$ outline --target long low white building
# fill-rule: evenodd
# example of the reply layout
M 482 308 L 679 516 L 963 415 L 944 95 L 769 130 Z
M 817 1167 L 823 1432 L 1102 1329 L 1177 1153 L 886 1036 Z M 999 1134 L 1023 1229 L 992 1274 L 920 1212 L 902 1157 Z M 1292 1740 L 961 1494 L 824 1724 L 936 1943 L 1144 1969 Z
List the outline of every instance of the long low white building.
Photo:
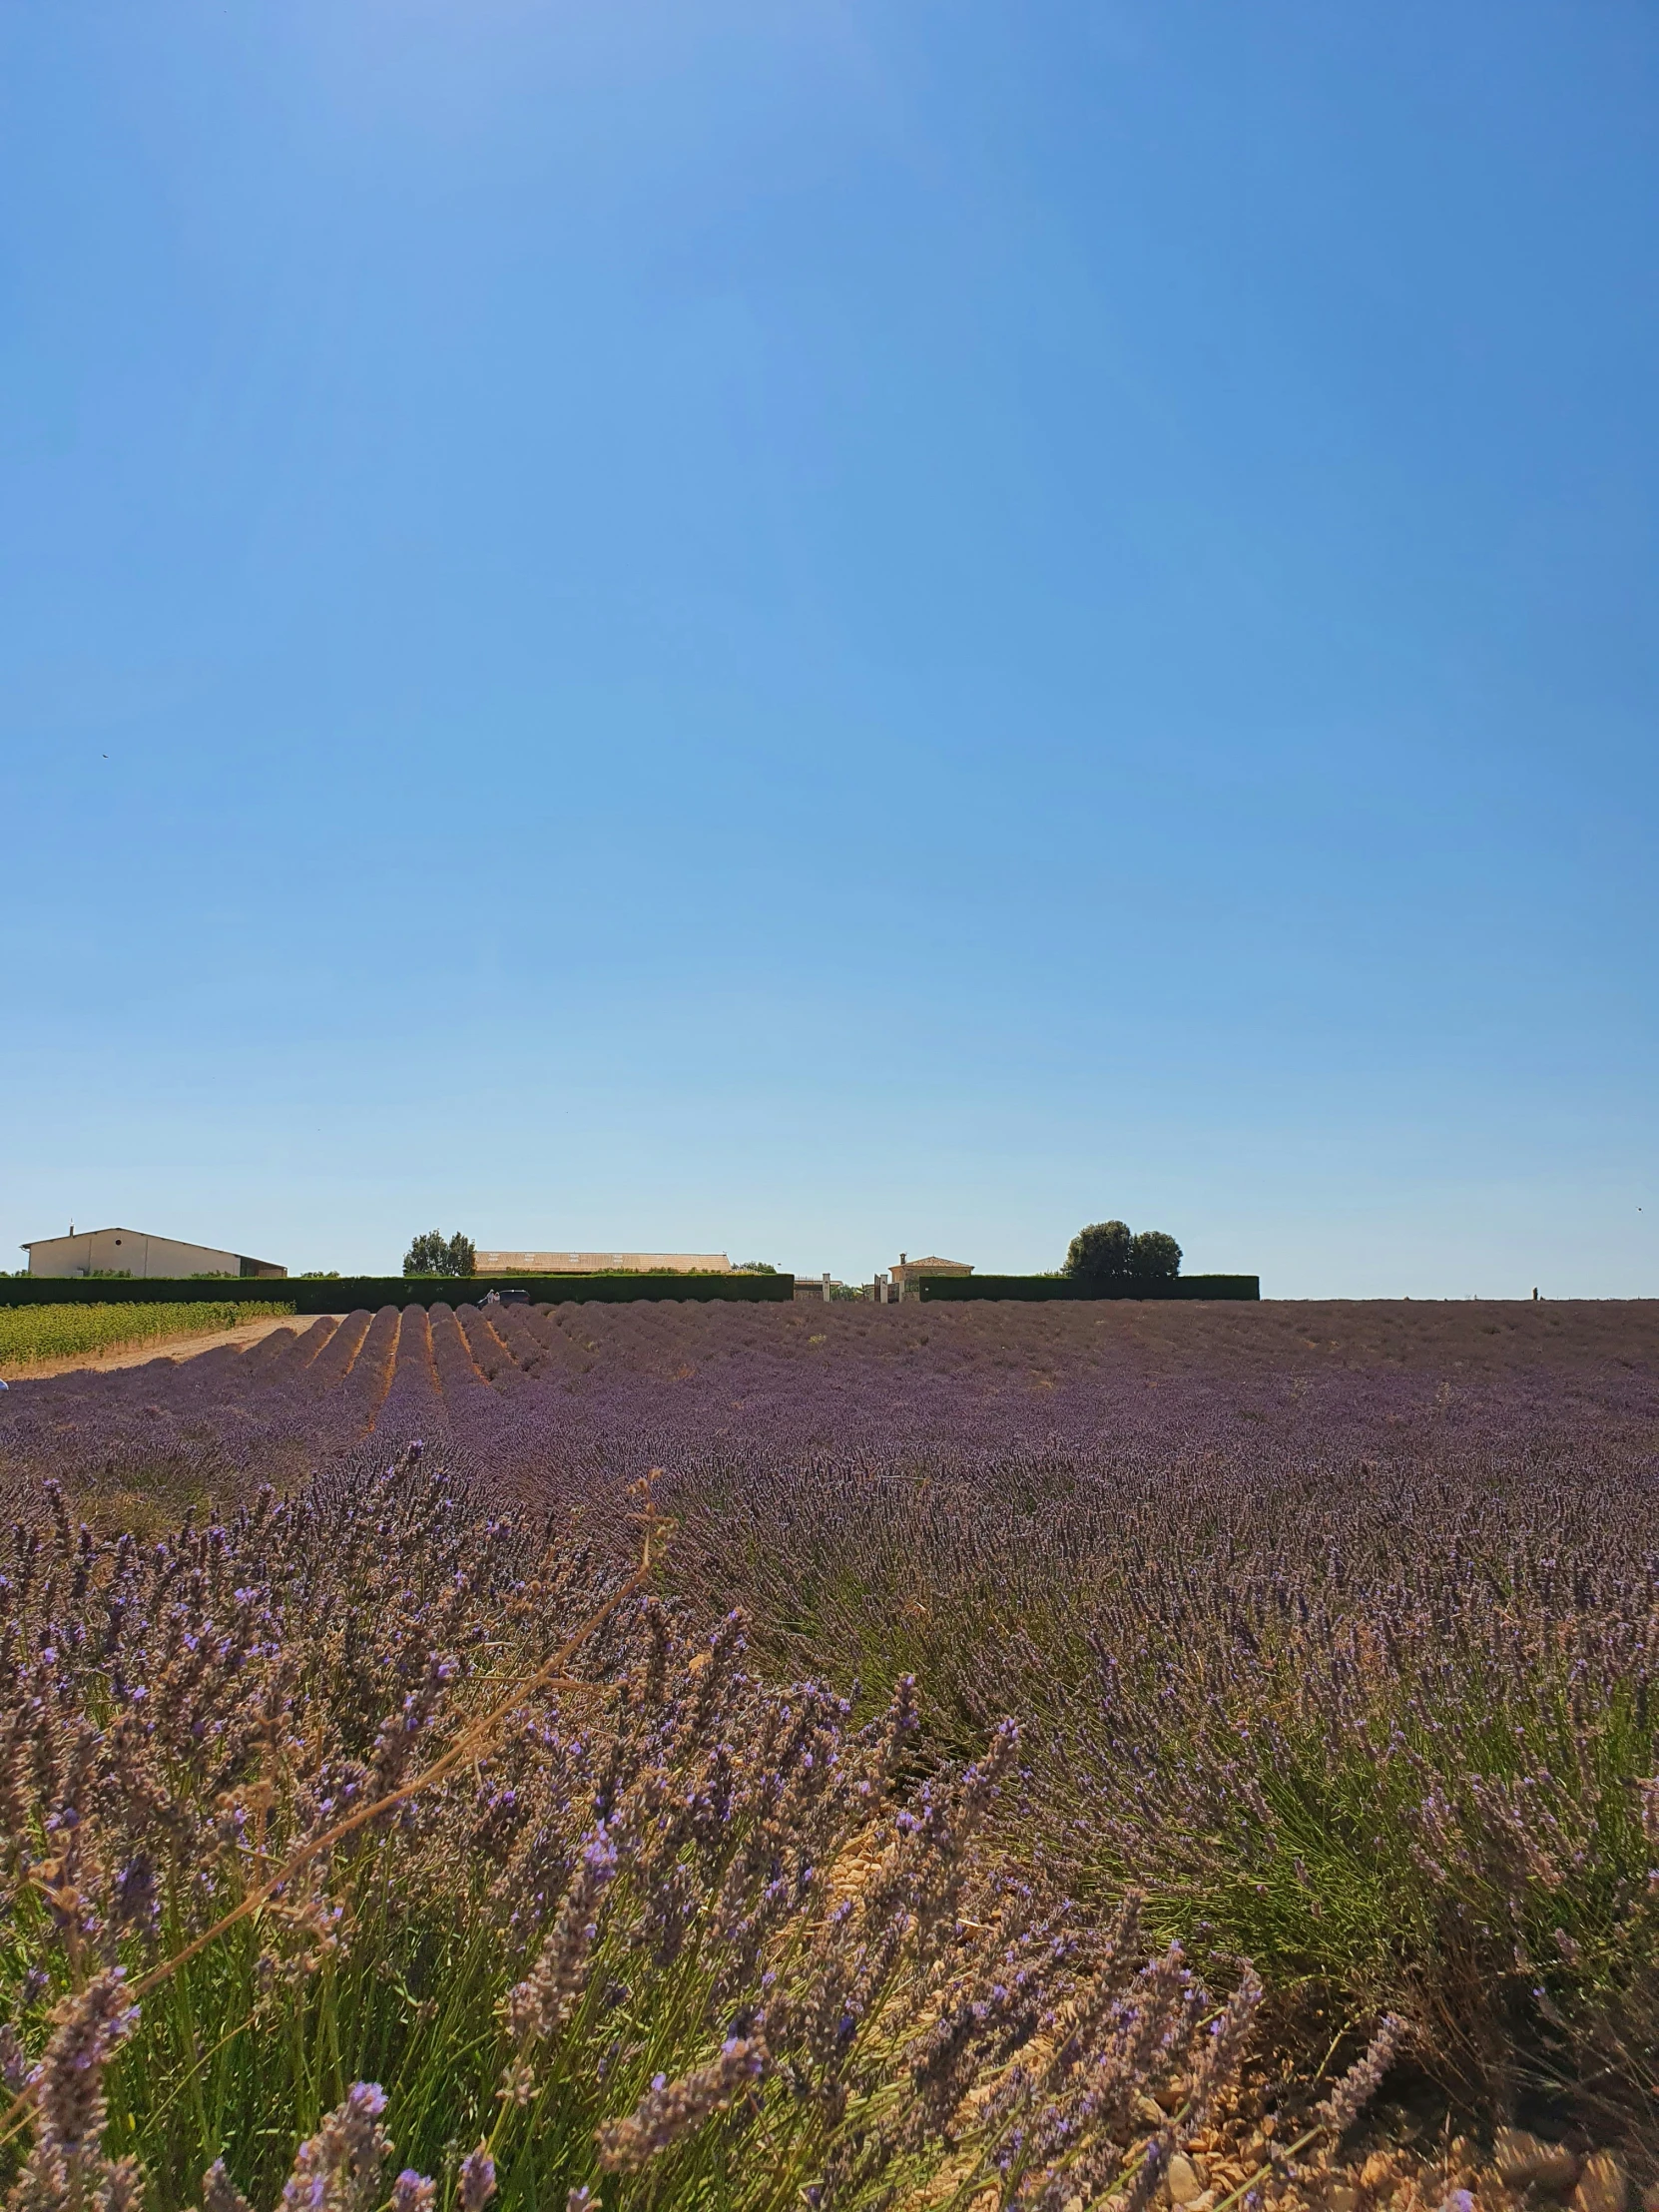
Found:
M 210 1275 L 244 1278 L 284 1278 L 288 1272 L 284 1266 L 229 1251 L 116 1227 L 25 1243 L 30 1276 L 57 1279 L 85 1278 L 96 1274 L 127 1275 L 139 1280 L 154 1278 L 177 1279 Z
M 478 1250 L 475 1256 L 476 1273 L 481 1276 L 519 1273 L 541 1275 L 610 1273 L 615 1271 L 725 1274 L 735 1272 L 727 1254 L 695 1254 L 675 1253 L 491 1251 Z

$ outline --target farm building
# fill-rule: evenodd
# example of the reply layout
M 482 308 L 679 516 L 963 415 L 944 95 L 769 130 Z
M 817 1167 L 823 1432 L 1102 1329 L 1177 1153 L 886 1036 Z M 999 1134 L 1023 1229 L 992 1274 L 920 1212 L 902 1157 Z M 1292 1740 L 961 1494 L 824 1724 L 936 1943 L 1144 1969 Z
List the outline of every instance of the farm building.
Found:
M 734 1268 L 726 1254 L 691 1254 L 679 1253 L 491 1251 L 478 1250 L 474 1261 L 478 1275 L 524 1274 L 529 1275 L 598 1274 L 619 1272 L 660 1273 L 732 1273 Z
M 283 1266 L 224 1250 L 151 1235 L 120 1227 L 76 1234 L 72 1227 L 70 1235 L 25 1243 L 31 1276 L 59 1279 L 84 1278 L 94 1274 L 129 1275 L 136 1279 L 182 1279 L 194 1276 L 223 1275 L 244 1278 L 283 1278 L 287 1272 Z

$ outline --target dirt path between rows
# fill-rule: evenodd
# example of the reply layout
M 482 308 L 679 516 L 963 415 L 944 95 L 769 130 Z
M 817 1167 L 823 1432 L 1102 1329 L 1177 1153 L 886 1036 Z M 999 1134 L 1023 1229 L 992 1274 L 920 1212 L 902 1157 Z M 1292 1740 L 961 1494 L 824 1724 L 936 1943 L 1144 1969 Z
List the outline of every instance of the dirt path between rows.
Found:
M 0 1379 L 8 1383 L 81 1371 L 110 1371 L 144 1365 L 160 1358 L 178 1362 L 227 1345 L 247 1349 L 279 1329 L 302 1331 L 319 1319 L 341 1320 L 345 1317 L 304 1315 L 262 1319 L 217 1332 L 180 1334 L 147 1339 L 137 1344 L 25 1363 L 7 1363 L 0 1371 Z

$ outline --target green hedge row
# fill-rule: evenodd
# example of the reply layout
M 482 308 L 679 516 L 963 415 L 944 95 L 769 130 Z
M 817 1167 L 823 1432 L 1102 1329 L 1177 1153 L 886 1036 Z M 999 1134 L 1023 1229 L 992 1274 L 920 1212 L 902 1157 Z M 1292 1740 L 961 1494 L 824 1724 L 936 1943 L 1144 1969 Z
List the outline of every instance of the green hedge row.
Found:
M 1037 1276 L 923 1277 L 919 1285 L 923 1301 L 1006 1300 L 1030 1301 L 1120 1299 L 1155 1300 L 1260 1300 L 1260 1280 L 1255 1275 L 1202 1275 L 1138 1284 L 1130 1282 L 1096 1282 L 1064 1277 Z
M 388 1305 L 475 1303 L 491 1290 L 524 1292 L 532 1304 L 584 1301 L 628 1302 L 646 1300 L 789 1302 L 794 1294 L 794 1276 L 641 1275 L 625 1276 L 514 1276 L 458 1278 L 357 1277 L 219 1280 L 132 1280 L 0 1278 L 0 1307 L 24 1305 L 224 1301 L 229 1289 L 240 1303 L 269 1301 L 290 1307 L 298 1314 L 340 1313 Z

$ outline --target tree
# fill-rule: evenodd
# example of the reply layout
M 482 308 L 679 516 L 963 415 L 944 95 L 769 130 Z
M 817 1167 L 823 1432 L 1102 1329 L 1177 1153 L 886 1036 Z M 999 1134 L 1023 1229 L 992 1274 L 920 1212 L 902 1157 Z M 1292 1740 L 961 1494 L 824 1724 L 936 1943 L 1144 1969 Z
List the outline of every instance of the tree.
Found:
M 1153 1231 L 1132 1235 L 1126 1223 L 1115 1220 L 1086 1226 L 1072 1240 L 1062 1272 L 1069 1277 L 1097 1283 L 1145 1283 L 1170 1280 L 1178 1276 L 1182 1253 L 1176 1241 L 1165 1233 Z
M 459 1232 L 447 1239 L 437 1230 L 414 1237 L 404 1259 L 403 1270 L 404 1277 L 431 1276 L 451 1278 L 471 1277 L 475 1274 L 476 1258 L 473 1242 Z
M 1152 1231 L 1137 1234 L 1132 1241 L 1129 1258 L 1129 1271 L 1132 1277 L 1142 1282 L 1172 1280 L 1178 1276 L 1182 1255 L 1181 1247 L 1167 1233 Z
M 1071 1241 L 1063 1271 L 1067 1276 L 1093 1281 L 1121 1279 L 1128 1274 L 1133 1240 L 1129 1228 L 1121 1221 L 1113 1220 L 1084 1227 Z

